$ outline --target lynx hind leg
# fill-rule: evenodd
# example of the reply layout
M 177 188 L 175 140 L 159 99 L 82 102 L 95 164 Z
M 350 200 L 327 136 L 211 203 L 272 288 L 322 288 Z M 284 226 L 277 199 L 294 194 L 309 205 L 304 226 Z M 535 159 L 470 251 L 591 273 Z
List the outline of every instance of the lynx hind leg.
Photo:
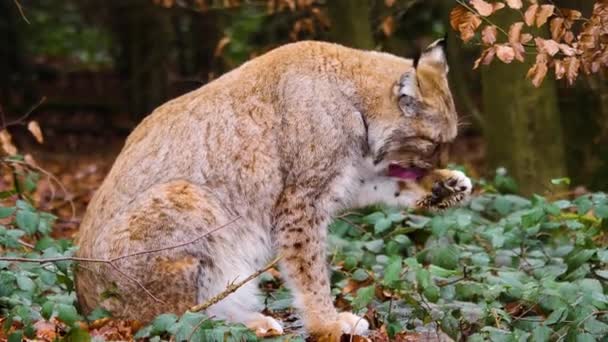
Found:
M 439 209 L 444 209 L 465 203 L 468 200 L 472 190 L 472 181 L 462 172 L 457 170 L 439 169 L 431 172 L 421 180 L 421 186 L 429 192 L 425 197 L 418 201 L 417 206 L 422 208 Z
M 131 279 L 126 277 L 107 265 L 89 266 L 77 273 L 77 282 L 80 297 L 86 297 L 87 308 L 91 309 L 100 304 L 118 317 L 133 318 L 147 322 L 161 313 L 170 312 L 181 314 L 193 305 L 203 302 L 224 290 L 229 283 L 240 277 L 245 277 L 254 272 L 257 265 L 252 260 L 262 263 L 267 256 L 263 247 L 258 245 L 255 250 L 237 247 L 244 244 L 242 240 L 260 239 L 259 233 L 253 232 L 247 222 L 236 221 L 200 240 L 182 247 L 126 258 L 116 262 L 116 266 Z M 155 186 L 143 193 L 122 213 L 106 225 L 93 243 L 87 257 L 111 258 L 136 252 L 160 249 L 190 241 L 234 219 L 236 215 L 229 212 L 211 192 L 188 182 L 179 180 Z M 253 311 L 259 309 L 258 298 L 254 295 L 255 285 L 251 284 L 236 292 L 228 303 L 233 304 L 210 308 L 217 318 L 246 323 L 264 321 L 262 315 Z M 161 302 L 157 301 L 148 294 L 132 279 L 136 280 Z M 265 325 L 275 326 L 271 322 Z M 237 308 L 231 310 L 221 308 Z

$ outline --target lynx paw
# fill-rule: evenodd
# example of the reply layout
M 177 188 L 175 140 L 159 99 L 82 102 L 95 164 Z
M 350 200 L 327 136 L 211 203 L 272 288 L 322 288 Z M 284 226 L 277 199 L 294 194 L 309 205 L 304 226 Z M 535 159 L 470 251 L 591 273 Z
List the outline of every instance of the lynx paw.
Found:
M 417 206 L 421 207 L 435 209 L 445 209 L 460 204 L 466 200 L 472 191 L 472 182 L 465 174 L 460 171 L 454 170 L 439 170 L 442 178 L 434 182 L 432 188 L 431 193 L 418 202 Z
M 275 319 L 271 317 L 260 314 L 254 319 L 248 321 L 246 325 L 249 329 L 253 330 L 258 337 L 266 337 L 282 335 L 283 333 L 283 329 L 280 323 Z
M 369 326 L 369 324 L 366 319 L 353 314 L 349 312 L 343 312 L 338 314 L 338 319 L 343 333 L 358 335 L 363 335 L 367 333 Z
M 334 321 L 329 321 L 316 320 L 309 323 L 308 330 L 319 342 L 339 342 L 342 335 L 344 334 L 359 335 L 363 335 L 367 333 L 370 324 L 364 319 L 348 312 L 339 313 Z

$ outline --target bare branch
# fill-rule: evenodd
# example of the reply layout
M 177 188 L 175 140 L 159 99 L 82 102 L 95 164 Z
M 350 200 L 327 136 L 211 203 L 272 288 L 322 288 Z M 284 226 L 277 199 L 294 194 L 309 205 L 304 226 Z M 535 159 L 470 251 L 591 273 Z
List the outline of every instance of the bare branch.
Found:
M 14 0 L 14 2 L 24 21 L 28 24 L 30 24 L 29 20 L 27 18 L 24 13 L 22 5 L 20 4 L 18 0 Z
M 201 327 L 203 323 L 213 318 L 215 316 L 211 316 L 203 319 L 194 327 L 192 331 L 189 335 L 187 339 L 188 342 L 190 342 L 196 331 L 197 330 Z
M 43 96 L 39 101 L 39 102 L 32 106 L 27 112 L 17 119 L 8 123 L 2 123 L 4 124 L 0 127 L 0 131 L 10 126 L 18 125 L 20 124 L 24 124 L 25 120 L 41 105 L 47 100 L 46 96 Z M 16 3 L 18 2 L 15 0 L 15 4 Z
M 171 246 L 155 249 L 141 251 L 120 256 L 109 259 L 75 257 L 74 257 L 36 258 L 12 257 L 0 257 L 0 261 L 17 262 L 24 262 L 45 264 L 50 263 L 65 261 L 108 264 L 115 270 L 124 277 L 136 284 L 150 297 L 157 302 L 164 303 L 164 302 L 152 294 L 141 282 L 122 271 L 115 263 L 117 261 L 136 256 L 147 254 L 156 253 L 167 250 L 183 247 L 194 243 L 226 227 L 241 218 L 239 215 L 226 223 L 215 228 L 191 240 Z M 237 288 L 243 285 L 241 284 Z M 269 268 L 273 265 L 267 267 Z
M 273 267 L 279 262 L 282 256 L 278 256 L 272 261 L 263 268 L 257 271 L 238 283 L 232 283 L 228 285 L 226 289 L 222 292 L 211 298 L 204 303 L 196 305 L 190 308 L 189 311 L 194 312 L 202 311 L 215 304 L 222 300 L 234 292 L 247 283 Z

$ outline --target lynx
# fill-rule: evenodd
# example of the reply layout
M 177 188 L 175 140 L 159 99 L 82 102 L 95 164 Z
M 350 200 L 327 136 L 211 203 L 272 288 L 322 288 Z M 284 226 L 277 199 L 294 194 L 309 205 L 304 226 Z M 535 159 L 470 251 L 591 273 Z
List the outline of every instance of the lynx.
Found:
M 161 312 L 179 313 L 223 291 L 228 283 L 246 278 L 278 254 L 282 275 L 293 296 L 308 333 L 334 340 L 344 332 L 364 334 L 369 322 L 349 312 L 337 313 L 332 301 L 326 258 L 327 224 L 338 211 L 380 202 L 402 206 L 446 207 L 460 203 L 471 191 L 471 181 L 461 172 L 436 169 L 446 146 L 457 135 L 457 117 L 447 80 L 448 68 L 442 44 L 436 42 L 424 51 L 417 62 L 384 53 L 361 51 L 323 42 L 301 42 L 283 46 L 248 62 L 203 87 L 160 106 L 133 131 L 104 182 L 94 196 L 81 225 L 78 256 L 106 259 L 183 243 L 237 218 L 234 222 L 196 242 L 178 248 L 124 258 L 116 262 L 117 267 L 141 284 L 163 302 L 155 301 L 136 284 L 107 264 L 89 264 L 76 269 L 76 285 L 79 301 L 85 313 L 100 305 L 119 317 L 149 320 Z M 215 317 L 243 323 L 260 333 L 271 330 L 282 333 L 281 323 L 259 312 L 262 307 L 255 282 L 250 282 L 206 311 Z

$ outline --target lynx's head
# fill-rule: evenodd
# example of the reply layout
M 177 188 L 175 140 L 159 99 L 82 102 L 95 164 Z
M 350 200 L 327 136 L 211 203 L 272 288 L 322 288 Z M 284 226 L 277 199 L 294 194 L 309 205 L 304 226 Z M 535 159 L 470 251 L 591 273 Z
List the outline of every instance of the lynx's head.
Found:
M 423 176 L 426 172 L 442 163 L 447 151 L 446 145 L 456 137 L 458 124 L 457 115 L 447 79 L 448 68 L 443 40 L 439 40 L 429 46 L 405 73 L 399 76 L 393 87 L 389 102 L 391 107 L 388 112 L 378 116 L 375 130 L 370 129 L 370 143 L 372 155 L 376 166 L 386 171 L 389 176 L 411 179 L 417 179 Z

